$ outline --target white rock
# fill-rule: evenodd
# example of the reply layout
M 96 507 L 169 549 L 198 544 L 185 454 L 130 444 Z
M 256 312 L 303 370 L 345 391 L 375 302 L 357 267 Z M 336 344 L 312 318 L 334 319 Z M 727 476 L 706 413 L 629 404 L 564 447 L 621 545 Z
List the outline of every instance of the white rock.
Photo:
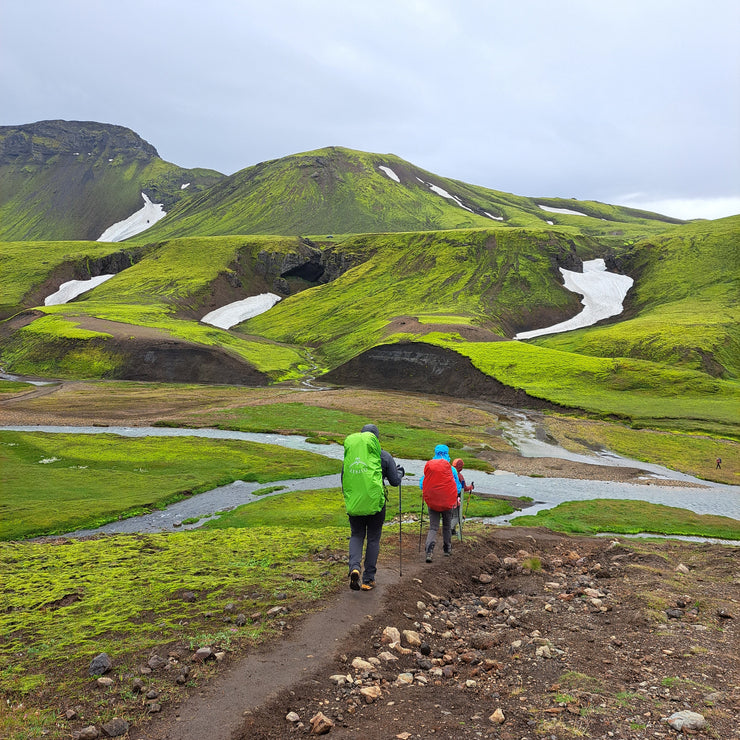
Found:
M 365 687 L 360 690 L 360 692 L 365 699 L 366 703 L 370 704 L 380 698 L 382 694 L 381 690 L 379 686 L 373 685 L 374 686 Z
M 418 647 L 421 646 L 421 638 L 418 632 L 411 630 L 404 630 L 402 634 L 408 644 L 414 647 Z
M 383 631 L 381 639 L 381 642 L 386 643 L 396 643 L 400 642 L 401 636 L 399 630 L 396 628 L 391 626 L 387 626 Z
M 290 722 L 294 723 L 300 721 L 300 717 L 299 716 L 296 712 L 292 711 L 286 715 L 285 719 Z
M 489 716 L 488 720 L 495 724 L 501 724 L 505 721 L 505 717 L 503 712 L 501 708 L 497 708 L 492 715 Z
M 351 664 L 354 669 L 360 672 L 371 672 L 374 668 L 372 664 L 365 660 L 360 657 L 355 657 Z
M 694 731 L 702 730 L 706 725 L 706 721 L 703 715 L 690 711 L 681 711 L 673 714 L 669 717 L 662 719 L 668 723 L 673 729 L 680 732 L 684 729 Z

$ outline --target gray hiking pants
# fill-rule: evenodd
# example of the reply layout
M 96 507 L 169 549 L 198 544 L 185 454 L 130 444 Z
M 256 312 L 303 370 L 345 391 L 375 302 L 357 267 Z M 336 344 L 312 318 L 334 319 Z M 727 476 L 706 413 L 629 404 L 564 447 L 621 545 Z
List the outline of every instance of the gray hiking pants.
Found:
M 362 583 L 369 583 L 375 580 L 377 559 L 379 554 L 380 543 L 386 510 L 384 505 L 382 510 L 376 514 L 356 516 L 350 515 L 349 519 L 351 531 L 349 546 L 349 573 L 354 569 L 361 570 L 361 565 L 363 546 L 366 540 L 364 564 L 364 571 L 362 571 Z
M 453 509 L 440 512 L 428 509 L 429 515 L 429 530 L 427 535 L 425 549 L 427 554 L 430 554 L 434 548 L 441 518 L 442 522 L 443 544 L 443 548 L 445 552 L 451 551 L 451 524 Z

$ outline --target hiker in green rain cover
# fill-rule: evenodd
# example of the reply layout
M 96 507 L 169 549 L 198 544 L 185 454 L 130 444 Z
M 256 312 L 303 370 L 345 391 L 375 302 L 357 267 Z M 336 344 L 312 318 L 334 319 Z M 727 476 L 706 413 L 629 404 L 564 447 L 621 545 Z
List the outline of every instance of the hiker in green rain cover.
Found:
M 349 435 L 344 442 L 344 461 L 341 476 L 343 494 L 351 530 L 349 546 L 349 568 L 350 588 L 354 590 L 371 590 L 375 585 L 376 568 L 383 525 L 385 520 L 386 494 L 384 479 L 392 486 L 400 485 L 405 470 L 396 464 L 392 456 L 380 447 L 378 427 L 367 423 L 360 432 Z M 364 568 L 361 572 L 363 547 L 365 547 Z

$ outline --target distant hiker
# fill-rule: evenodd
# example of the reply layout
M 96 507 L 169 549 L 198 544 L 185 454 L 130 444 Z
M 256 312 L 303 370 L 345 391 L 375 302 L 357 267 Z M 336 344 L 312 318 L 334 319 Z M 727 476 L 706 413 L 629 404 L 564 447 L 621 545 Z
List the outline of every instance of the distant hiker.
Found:
M 426 554 L 426 562 L 431 562 L 441 518 L 442 522 L 443 544 L 444 555 L 451 555 L 451 528 L 452 512 L 459 504 L 459 494 L 462 489 L 456 469 L 451 465 L 448 446 L 440 444 L 435 447 L 434 457 L 425 464 L 424 472 L 419 484 L 422 490 L 423 500 L 426 504 L 429 512 L 429 530 L 427 535 L 425 548 Z
M 452 461 L 452 466 L 457 471 L 458 479 L 462 488 L 462 492 L 469 493 L 474 489 L 474 483 L 467 485 L 462 473 L 464 466 L 463 459 L 457 458 Z M 462 502 L 459 498 L 457 509 L 453 511 L 451 526 L 451 533 L 454 537 L 458 526 L 460 526 L 458 537 L 462 538 L 462 513 L 461 508 Z
M 471 492 L 474 488 L 474 484 L 472 481 L 470 485 L 467 485 L 462 473 L 464 467 L 464 463 L 462 459 L 458 458 L 452 461 L 452 465 L 456 470 L 458 475 L 458 479 L 461 485 L 464 492 Z
M 722 461 L 720 457 L 719 456 L 716 460 L 716 469 L 721 469 L 721 463 Z
M 355 590 L 371 590 L 375 585 L 376 567 L 383 525 L 385 520 L 386 493 L 384 479 L 392 486 L 400 485 L 404 472 L 404 468 L 396 464 L 392 456 L 380 447 L 378 427 L 367 423 L 360 432 L 349 435 L 344 442 L 344 459 L 341 476 L 343 494 L 351 531 L 349 546 L 349 567 L 350 589 Z M 361 576 L 360 566 L 365 545 L 364 569 Z

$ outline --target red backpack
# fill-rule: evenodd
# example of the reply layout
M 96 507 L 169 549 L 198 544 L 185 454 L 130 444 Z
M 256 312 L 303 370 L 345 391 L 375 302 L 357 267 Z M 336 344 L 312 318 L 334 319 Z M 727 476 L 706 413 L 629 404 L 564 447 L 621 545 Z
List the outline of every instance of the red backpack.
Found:
M 458 502 L 457 487 L 450 462 L 441 458 L 436 458 L 426 462 L 424 470 L 424 478 L 422 484 L 423 499 L 430 510 L 440 512 L 455 508 Z

